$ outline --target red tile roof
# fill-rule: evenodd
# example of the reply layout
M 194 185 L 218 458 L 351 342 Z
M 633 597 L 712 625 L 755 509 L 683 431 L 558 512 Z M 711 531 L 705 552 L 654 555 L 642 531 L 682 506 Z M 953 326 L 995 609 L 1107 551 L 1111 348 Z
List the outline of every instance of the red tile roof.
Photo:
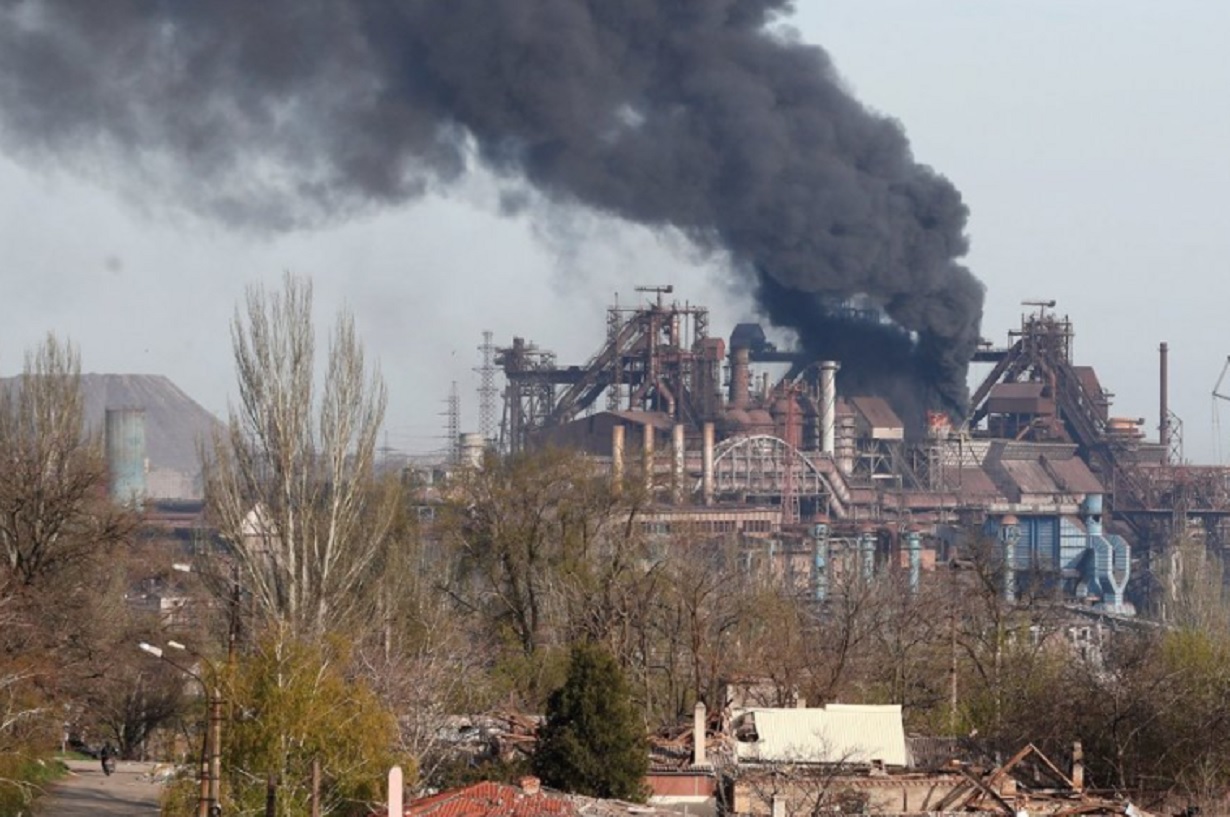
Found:
M 486 781 L 468 787 L 449 791 L 414 801 L 406 805 L 404 812 L 405 817 L 566 817 L 577 814 L 575 806 L 562 796 L 550 794 L 540 790 L 533 794 L 526 794 L 520 787 Z

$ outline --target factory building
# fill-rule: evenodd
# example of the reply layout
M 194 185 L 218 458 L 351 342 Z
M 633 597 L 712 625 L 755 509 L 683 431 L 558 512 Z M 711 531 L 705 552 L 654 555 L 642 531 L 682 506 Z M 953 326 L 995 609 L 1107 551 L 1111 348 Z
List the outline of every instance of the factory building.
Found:
M 772 552 L 782 574 L 823 598 L 834 570 L 856 570 L 870 577 L 882 570 L 901 568 L 916 588 L 921 570 L 952 556 L 961 536 L 980 535 L 995 542 L 1004 569 L 1003 592 L 1010 599 L 1027 582 L 1061 587 L 1070 601 L 1115 614 L 1130 614 L 1132 569 L 1148 570 L 1148 552 L 1159 549 L 1177 525 L 1201 524 L 1209 537 L 1220 537 L 1230 509 L 1225 471 L 1181 465 L 1174 453 L 1174 424 L 1164 422 L 1157 441 L 1146 441 L 1141 421 L 1116 417 L 1093 368 L 1072 363 L 1072 324 L 1050 311 L 1054 303 L 1035 304 L 1004 347 L 979 348 L 974 361 L 991 365 L 963 417 L 932 409 L 915 428 L 898 413 L 899 394 L 858 393 L 843 382 L 842 363 L 777 349 L 757 324 L 738 324 L 727 340 L 710 336 L 707 309 L 667 300 L 671 287 L 644 287 L 645 303 L 608 309 L 606 342 L 584 365 L 559 365 L 552 354 L 519 337 L 493 357 L 506 379 L 500 443 L 507 452 L 545 444 L 579 449 L 606 463 L 617 478 L 639 474 L 657 501 L 643 521 L 651 534 L 740 535 L 760 554 Z M 1163 345 L 1162 416 L 1166 418 Z

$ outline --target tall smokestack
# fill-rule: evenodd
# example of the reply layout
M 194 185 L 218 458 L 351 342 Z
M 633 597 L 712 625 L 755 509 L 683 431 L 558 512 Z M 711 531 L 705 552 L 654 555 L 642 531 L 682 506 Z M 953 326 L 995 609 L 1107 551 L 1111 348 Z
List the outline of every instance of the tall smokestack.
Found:
M 822 361 L 821 366 L 820 396 L 821 420 L 821 449 L 823 453 L 833 457 L 835 451 L 836 413 L 836 386 L 835 379 L 837 370 L 841 367 L 834 361 Z
M 149 186 L 232 226 L 293 229 L 446 189 L 475 166 L 485 166 L 508 184 L 510 208 L 541 202 L 575 205 L 651 228 L 668 227 L 729 252 L 740 291 L 752 291 L 771 321 L 796 330 L 805 348 L 842 361 L 849 375 L 868 370 L 884 388 L 901 382 L 943 406 L 964 407 L 965 376 L 979 337 L 983 288 L 958 261 L 968 251 L 966 206 L 951 182 L 915 160 L 901 125 L 853 100 L 826 51 L 780 33 L 795 4 L 792 0 L 613 2 L 605 0 L 405 0 L 394 3 L 213 0 L 207 3 L 0 3 L 0 126 L 5 150 L 26 160 L 92 168 L 100 157 L 116 166 L 160 169 Z M 875 322 L 846 327 L 837 305 L 858 295 L 877 307 L 902 330 L 888 333 Z M 536 189 L 536 197 L 515 188 L 520 180 Z
M 750 392 L 750 350 L 744 346 L 732 348 L 730 357 L 731 363 L 731 370 L 729 403 L 731 408 L 742 409 L 748 405 Z
M 1163 464 L 1169 463 L 1170 431 L 1168 401 L 1168 345 L 1165 341 L 1160 343 L 1159 350 L 1159 443 L 1162 450 Z

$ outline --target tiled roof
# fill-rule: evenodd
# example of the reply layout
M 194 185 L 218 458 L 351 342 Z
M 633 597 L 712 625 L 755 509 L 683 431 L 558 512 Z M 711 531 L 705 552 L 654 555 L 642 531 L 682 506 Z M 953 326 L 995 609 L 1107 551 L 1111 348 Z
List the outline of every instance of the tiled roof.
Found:
M 414 801 L 406 805 L 403 811 L 404 817 L 655 817 L 664 817 L 671 812 L 640 804 L 565 794 L 557 791 L 543 790 L 534 782 L 531 794 L 521 787 L 488 781 L 456 789 Z
M 404 810 L 405 817 L 556 817 L 562 815 L 576 815 L 575 807 L 563 796 L 548 793 L 540 790 L 533 794 L 526 794 L 520 787 L 486 781 L 465 788 L 452 790 L 415 801 L 407 805 Z

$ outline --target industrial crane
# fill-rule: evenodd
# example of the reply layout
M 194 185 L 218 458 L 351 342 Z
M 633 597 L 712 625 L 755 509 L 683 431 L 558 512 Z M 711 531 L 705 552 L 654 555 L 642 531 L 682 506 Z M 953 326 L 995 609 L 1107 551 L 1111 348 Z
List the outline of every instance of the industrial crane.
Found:
M 1212 393 L 1213 430 L 1214 436 L 1215 454 L 1219 464 L 1224 463 L 1221 448 L 1221 432 L 1219 414 L 1219 400 L 1230 401 L 1230 395 L 1222 391 L 1223 384 L 1230 369 L 1230 357 L 1229 355 L 1213 388 Z

